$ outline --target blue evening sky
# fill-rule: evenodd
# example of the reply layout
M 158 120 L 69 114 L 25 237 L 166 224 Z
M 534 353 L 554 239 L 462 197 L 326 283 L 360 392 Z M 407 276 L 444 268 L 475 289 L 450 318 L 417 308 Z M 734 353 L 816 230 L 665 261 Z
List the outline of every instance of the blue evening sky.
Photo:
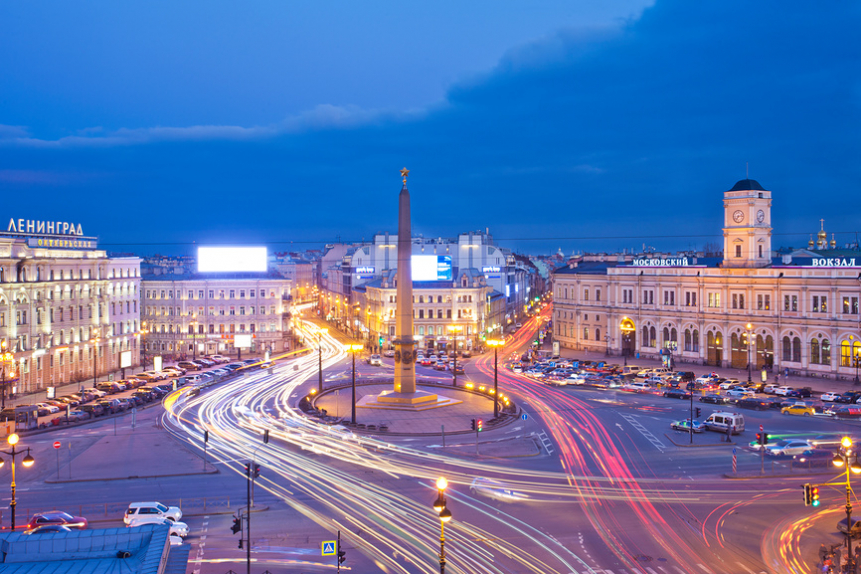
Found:
M 0 187 L 5 201 L 0 217 L 4 231 L 10 218 L 74 221 L 108 248 L 180 254 L 193 242 L 268 243 L 277 249 L 306 249 L 339 240 L 360 240 L 382 231 L 395 232 L 400 167 L 410 168 L 414 232 L 435 237 L 488 228 L 500 244 L 528 253 L 635 248 L 686 249 L 721 240 L 722 194 L 746 173 L 774 193 L 775 246 L 804 244 L 823 218 L 840 243 L 855 241 L 861 222 L 860 106 L 861 102 L 861 5 L 854 2 L 804 3 L 792 0 L 584 0 L 437 2 L 411 3 L 388 1 L 133 2 L 49 0 L 37 3 L 0 3 Z

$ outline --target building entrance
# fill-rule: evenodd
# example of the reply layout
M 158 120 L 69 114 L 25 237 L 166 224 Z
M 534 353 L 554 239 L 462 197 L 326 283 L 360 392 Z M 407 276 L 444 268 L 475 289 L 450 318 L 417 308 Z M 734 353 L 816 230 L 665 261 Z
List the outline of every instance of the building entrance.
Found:
M 707 334 L 707 357 L 706 361 L 708 365 L 721 366 L 723 358 L 722 355 L 722 335 L 720 331 L 715 332 L 710 330 Z

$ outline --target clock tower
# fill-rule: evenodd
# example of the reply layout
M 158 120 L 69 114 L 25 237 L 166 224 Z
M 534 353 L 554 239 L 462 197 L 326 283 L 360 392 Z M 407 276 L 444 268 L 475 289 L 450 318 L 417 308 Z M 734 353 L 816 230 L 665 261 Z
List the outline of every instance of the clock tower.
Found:
M 771 237 L 772 233 L 770 209 L 771 205 L 771 192 L 764 189 L 756 180 L 745 179 L 739 181 L 728 191 L 724 192 L 724 248 L 723 267 L 750 268 L 766 267 L 771 264 Z

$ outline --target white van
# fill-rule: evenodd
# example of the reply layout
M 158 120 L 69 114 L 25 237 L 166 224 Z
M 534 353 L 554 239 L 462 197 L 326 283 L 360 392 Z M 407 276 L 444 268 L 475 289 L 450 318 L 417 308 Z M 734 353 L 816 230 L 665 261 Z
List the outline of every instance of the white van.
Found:
M 628 390 L 636 392 L 648 392 L 652 390 L 652 386 L 645 382 L 635 382 L 623 385 L 622 388 L 624 390 Z
M 727 412 L 716 412 L 709 415 L 703 424 L 708 430 L 726 433 L 729 427 L 731 430 L 732 434 L 739 434 L 745 430 L 744 418 L 742 414 Z
M 626 375 L 635 374 L 642 370 L 642 368 L 638 366 L 632 365 L 628 365 L 623 367 L 621 374 Z

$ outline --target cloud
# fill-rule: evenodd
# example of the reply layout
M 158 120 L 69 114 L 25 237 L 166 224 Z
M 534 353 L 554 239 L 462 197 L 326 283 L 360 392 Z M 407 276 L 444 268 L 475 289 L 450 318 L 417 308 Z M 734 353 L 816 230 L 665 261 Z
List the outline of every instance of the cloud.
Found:
M 0 145 L 8 145 L 37 148 L 98 148 L 141 145 L 161 142 L 248 141 L 267 139 L 288 134 L 300 134 L 305 132 L 350 129 L 385 122 L 413 120 L 422 116 L 425 112 L 417 110 L 401 112 L 366 110 L 353 106 L 337 106 L 323 104 L 303 113 L 289 117 L 277 123 L 263 126 L 201 125 L 182 127 L 161 126 L 145 128 L 123 128 L 109 132 L 100 127 L 94 127 L 78 130 L 77 135 L 67 136 L 56 139 L 44 139 L 31 136 L 26 129 L 14 126 L 0 126 Z

